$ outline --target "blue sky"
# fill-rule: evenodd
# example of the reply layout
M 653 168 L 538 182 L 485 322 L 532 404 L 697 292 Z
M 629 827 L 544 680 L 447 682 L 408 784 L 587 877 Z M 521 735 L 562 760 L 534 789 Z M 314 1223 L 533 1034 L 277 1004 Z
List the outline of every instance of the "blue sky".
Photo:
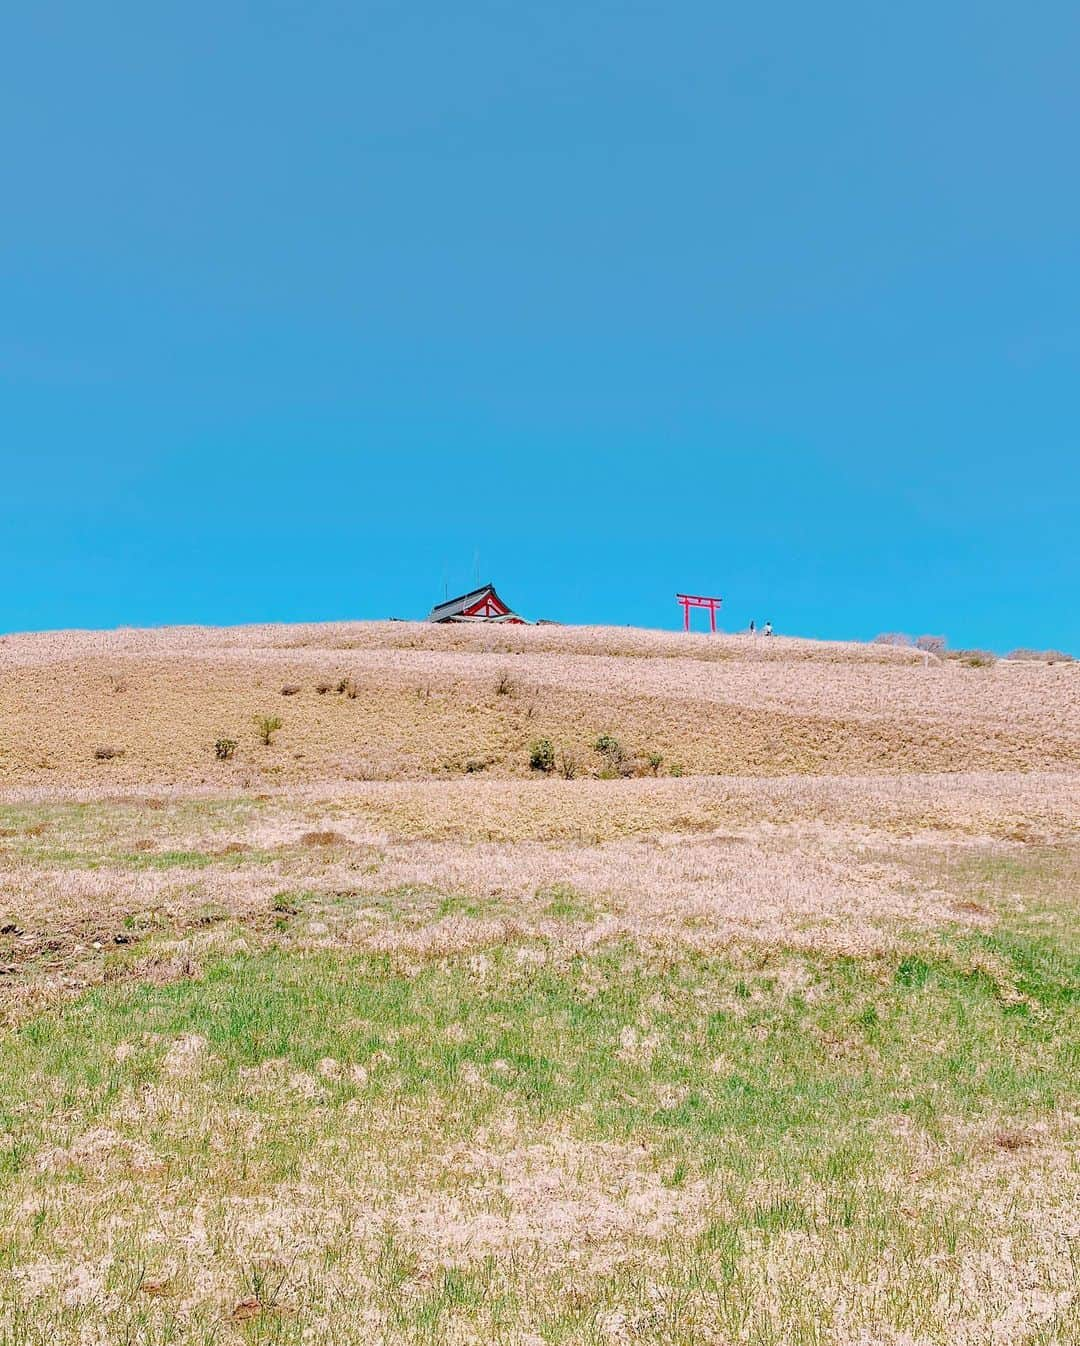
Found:
M 1079 9 L 1073 4 L 719 4 L 695 0 L 234 1 L 51 3 L 7 7 L 0 21 L 0 568 L 0 629 L 414 616 L 482 574 L 525 614 L 572 621 L 677 626 L 676 589 L 723 594 L 725 626 L 770 618 L 780 632 L 866 638 L 884 630 L 945 633 L 955 645 L 1080 647 L 1080 406 Z

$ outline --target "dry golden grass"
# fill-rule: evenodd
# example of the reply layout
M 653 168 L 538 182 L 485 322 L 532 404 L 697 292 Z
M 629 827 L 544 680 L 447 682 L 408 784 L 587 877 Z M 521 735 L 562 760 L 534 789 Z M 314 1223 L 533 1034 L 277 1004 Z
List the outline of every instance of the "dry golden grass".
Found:
M 591 748 L 599 733 L 614 734 L 645 771 L 647 754 L 659 755 L 658 773 L 749 775 L 1064 770 L 1080 767 L 1080 666 L 1021 663 L 974 669 L 885 647 L 572 628 L 440 628 L 404 624 L 100 633 L 8 637 L 0 643 L 0 770 L 5 785 L 84 786 L 199 784 L 218 791 L 346 780 L 528 774 L 529 743 L 543 736 L 576 758 L 580 774 L 596 774 L 601 764 Z M 283 720 L 270 746 L 261 745 L 254 721 L 265 714 Z M 215 761 L 214 744 L 221 736 L 238 741 L 233 761 Z M 316 690 L 346 682 L 352 694 Z
M 1021 775 L 949 777 L 520 781 L 372 782 L 347 785 L 329 794 L 314 786 L 255 799 L 146 794 L 87 802 L 26 800 L 0 807 L 0 927 L 0 987 L 10 1015 L 109 976 L 110 956 L 150 941 L 156 951 L 135 972 L 169 976 L 231 920 L 264 934 L 273 928 L 277 898 L 299 893 L 306 922 L 290 929 L 290 940 L 322 947 L 381 950 L 404 957 L 534 939 L 561 951 L 622 937 L 696 948 L 746 946 L 841 950 L 867 955 L 894 947 L 896 931 L 983 924 L 988 910 L 956 901 L 954 885 L 920 858 L 944 852 L 1008 855 L 1073 844 L 1080 815 L 1080 777 Z

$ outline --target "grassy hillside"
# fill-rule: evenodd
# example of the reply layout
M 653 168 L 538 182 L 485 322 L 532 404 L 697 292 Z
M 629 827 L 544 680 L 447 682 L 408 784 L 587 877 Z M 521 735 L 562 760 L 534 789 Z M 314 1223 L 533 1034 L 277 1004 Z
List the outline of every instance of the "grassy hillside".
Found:
M 529 775 L 529 744 L 543 737 L 584 776 L 603 769 L 591 748 L 600 734 L 614 735 L 641 772 L 752 775 L 1076 769 L 1080 764 L 1080 665 L 1001 662 L 985 669 L 888 647 L 580 628 L 441 627 L 387 624 L 11 636 L 0 642 L 0 768 L 7 782 L 52 787 L 192 783 L 225 790 L 311 782 L 444 778 L 462 774 Z M 262 745 L 254 721 L 269 716 L 283 721 L 269 749 Z M 217 763 L 213 744 L 223 736 L 238 743 L 232 761 Z M 101 748 L 116 752 L 106 763 L 94 756 Z
M 970 667 L 884 647 L 608 630 L 435 628 L 397 624 L 8 636 L 0 647 L 0 1343 L 48 1343 L 645 1343 L 707 1346 L 1065 1346 L 1080 1339 L 1080 669 L 1055 663 Z M 574 773 L 530 771 L 530 745 L 542 737 Z M 282 719 L 268 746 L 257 741 L 255 715 Z M 238 742 L 230 761 L 213 755 L 219 737 Z

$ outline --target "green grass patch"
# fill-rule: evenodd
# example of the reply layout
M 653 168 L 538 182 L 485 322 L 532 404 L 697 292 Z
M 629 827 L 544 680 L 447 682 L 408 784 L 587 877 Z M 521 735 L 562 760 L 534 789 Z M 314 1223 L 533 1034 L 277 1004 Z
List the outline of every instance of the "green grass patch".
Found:
M 373 1339 L 352 1307 L 378 1313 L 386 1343 L 533 1339 L 554 1345 L 626 1340 L 680 1346 L 720 1340 L 824 1346 L 849 1328 L 948 1346 L 960 1302 L 971 1312 L 963 1259 L 1007 1235 L 1018 1261 L 1042 1255 L 1015 1195 L 1008 1209 L 968 1180 L 990 1158 L 1008 1167 L 1033 1161 L 1024 1133 L 1050 1136 L 1077 1104 L 1080 1051 L 1077 965 L 1066 940 L 1010 925 L 926 938 L 903 955 L 866 959 L 763 950 L 710 954 L 618 942 L 536 963 L 512 945 L 429 957 L 301 949 L 288 941 L 204 960 L 196 980 L 110 982 L 6 1032 L 0 1040 L 0 1191 L 9 1194 L 7 1224 L 0 1204 L 0 1257 L 9 1268 L 110 1252 L 109 1340 L 353 1343 Z M 506 1150 L 543 1157 L 552 1138 L 581 1151 L 567 1186 L 494 1192 L 485 1218 L 495 1220 L 550 1199 L 555 1221 L 573 1204 L 617 1209 L 624 1177 L 699 1215 L 654 1237 L 645 1212 L 598 1268 L 578 1269 L 596 1249 L 586 1239 L 559 1260 L 530 1248 L 470 1248 L 448 1263 L 390 1224 L 372 1236 L 368 1201 L 422 1201 L 447 1214 L 422 1227 L 452 1230 L 493 1159 Z M 157 1238 L 161 1220 L 195 1208 L 228 1290 L 201 1301 L 190 1268 L 151 1310 L 140 1287 L 164 1252 L 183 1266 L 188 1254 Z M 60 1299 L 20 1306 L 0 1286 L 0 1341 L 38 1342 L 19 1322 L 42 1324 L 40 1340 L 75 1341 L 87 1320 Z M 478 919 L 487 907 L 411 891 L 383 900 Z M 315 1205 L 302 1248 L 275 1252 L 276 1222 Z M 285 890 L 273 904 L 283 923 L 322 909 L 324 894 Z M 1030 1341 L 1066 1346 L 1077 1317 L 1067 1305 Z M 581 919 L 574 893 L 538 894 L 554 919 Z M 198 1305 L 183 1322 L 169 1316 L 179 1302 Z M 121 1145 L 149 1150 L 140 1170 Z M 263 1245 L 242 1233 L 266 1224 Z M 206 1042 L 186 1058 L 177 1044 Z M 105 1135 L 104 1151 L 79 1145 Z M 593 1170 L 608 1163 L 604 1189 Z
M 1080 1205 L 1075 1119 L 1080 1112 L 1080 851 L 1061 842 L 1069 794 L 1054 783 L 1045 811 L 1007 804 L 1005 781 L 973 796 L 970 829 L 991 826 L 1002 840 L 927 844 L 961 826 L 960 796 L 896 799 L 898 835 L 851 828 L 850 801 L 830 826 L 831 789 L 801 803 L 780 784 L 764 798 L 698 782 L 681 804 L 659 783 L 655 800 L 617 789 L 601 818 L 586 783 L 557 783 L 551 825 L 521 828 L 547 840 L 499 853 L 521 879 L 500 896 L 455 889 L 465 838 L 517 834 L 455 810 L 442 785 L 375 785 L 329 799 L 122 798 L 84 803 L 0 805 L 0 866 L 13 910 L 0 923 L 0 990 L 12 1027 L 0 1031 L 0 1346 L 255 1346 L 411 1346 L 485 1341 L 505 1346 L 816 1346 L 996 1341 L 1001 1346 L 1072 1346 L 1080 1340 L 1073 1213 Z M 634 848 L 602 846 L 616 832 L 665 848 L 669 831 L 700 833 L 710 849 L 737 843 L 768 901 L 744 940 L 721 945 L 707 884 L 739 884 L 738 868 L 693 868 L 683 922 L 668 882 L 652 913 L 643 893 L 619 894 Z M 796 891 L 803 856 L 807 881 L 854 878 L 868 893 L 844 915 L 842 882 L 831 932 L 863 957 L 818 952 L 827 906 L 790 907 L 773 927 L 766 908 Z M 883 897 L 925 898 L 930 925 L 874 917 L 873 889 Z M 592 896 L 539 876 L 574 875 L 588 843 Z M 623 915 L 635 938 L 606 939 L 605 912 Z M 420 844 L 410 865 L 410 820 L 448 845 Z M 453 758 L 457 770 L 496 759 L 477 745 Z M 499 808 L 489 784 L 461 807 Z M 506 804 L 520 823 L 526 802 L 515 783 Z M 797 947 L 779 947 L 778 927 L 800 933 Z
M 466 958 L 446 959 L 411 976 L 396 972 L 391 958 L 273 951 L 212 961 L 199 981 L 106 986 L 9 1034 L 0 1063 L 0 1131 L 31 1137 L 73 1099 L 72 1124 L 122 1083 L 126 1068 L 111 1063 L 116 1045 L 148 1033 L 167 1041 L 194 1032 L 208 1039 L 215 1085 L 227 1090 L 239 1071 L 276 1058 L 309 1073 L 323 1057 L 364 1064 L 377 1054 L 386 1063 L 369 1088 L 392 1078 L 394 1094 L 419 1102 L 457 1094 L 465 1062 L 486 1073 L 491 1088 L 466 1101 L 461 1120 L 470 1126 L 507 1101 L 536 1123 L 563 1116 L 592 1135 L 625 1139 L 649 1133 L 694 1165 L 720 1162 L 717 1142 L 730 1142 L 738 1153 L 813 1151 L 810 1166 L 854 1162 L 846 1145 L 852 1128 L 903 1114 L 933 1132 L 940 1118 L 1049 1112 L 1074 1097 L 1078 1032 L 1073 1009 L 1078 988 L 1070 973 L 1022 943 L 998 938 L 994 952 L 1016 970 L 1017 984 L 1037 993 L 1041 1014 L 1023 1014 L 1002 1000 L 993 981 L 951 962 L 903 958 L 887 977 L 853 959 L 806 959 L 806 982 L 796 994 L 785 994 L 768 967 L 752 974 L 727 960 L 685 956 L 673 964 L 618 945 L 558 968 L 522 966 L 503 948 L 490 955 L 491 969 L 479 980 Z M 353 1090 L 343 1084 L 333 1095 L 342 1102 Z
M 545 888 L 538 890 L 536 896 L 543 904 L 543 909 L 546 915 L 557 919 L 569 921 L 584 921 L 594 919 L 598 910 L 596 904 L 582 895 L 569 884 L 553 884 Z

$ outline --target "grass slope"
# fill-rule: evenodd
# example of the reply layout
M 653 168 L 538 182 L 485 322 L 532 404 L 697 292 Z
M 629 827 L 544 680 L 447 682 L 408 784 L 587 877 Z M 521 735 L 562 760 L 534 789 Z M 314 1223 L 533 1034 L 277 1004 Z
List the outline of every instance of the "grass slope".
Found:
M 0 804 L 0 1342 L 5 1346 L 467 1343 L 716 1346 L 1066 1346 L 1080 1339 L 1080 844 L 1080 779 L 1071 764 L 1075 669 L 942 669 L 878 648 L 677 639 L 636 632 L 438 632 L 399 625 L 11 637 L 0 644 L 2 800 Z M 206 764 L 208 706 L 238 717 L 272 693 L 287 727 L 270 749 L 244 741 L 234 762 Z M 589 736 L 601 730 L 729 774 L 607 779 Z M 530 778 L 520 756 L 540 724 L 582 757 L 578 779 Z M 386 780 L 361 780 L 339 760 L 343 743 L 380 755 Z M 94 764 L 89 746 L 104 732 L 131 734 L 124 757 Z M 357 696 L 315 690 L 344 659 Z M 785 716 L 807 723 L 806 751 L 790 758 Z M 493 761 L 466 773 L 459 759 L 491 742 Z M 510 693 L 495 686 L 507 659 L 518 661 Z

